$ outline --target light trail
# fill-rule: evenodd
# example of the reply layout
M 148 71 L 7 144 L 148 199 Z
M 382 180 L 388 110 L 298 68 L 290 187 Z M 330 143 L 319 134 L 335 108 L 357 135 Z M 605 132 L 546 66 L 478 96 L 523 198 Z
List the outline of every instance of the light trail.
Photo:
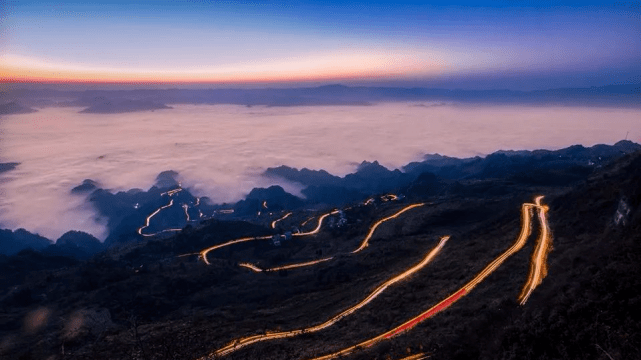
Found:
M 335 257 L 327 257 L 329 258 L 325 258 L 311 261 L 308 262 L 292 264 L 280 266 L 264 270 L 267 272 L 271 272 L 275 271 L 291 269 L 296 268 L 310 266 L 331 260 Z
M 296 268 L 305 267 L 318 264 L 324 262 L 328 261 L 333 259 L 335 257 L 329 257 L 327 258 L 319 259 L 301 263 L 297 263 L 286 265 L 270 268 L 265 269 L 261 268 L 257 265 L 250 263 L 244 263 L 238 265 L 244 267 L 245 267 L 255 272 L 272 272 L 282 270 L 286 270 Z
M 371 199 L 366 200 L 364 203 L 365 206 L 369 205 L 373 203 L 374 203 L 375 199 L 373 198 L 369 198 Z
M 262 272 L 263 270 L 256 266 L 250 263 L 239 263 L 238 265 L 242 267 L 248 268 L 255 272 Z
M 307 224 L 307 223 L 313 219 L 314 219 L 314 217 L 310 217 L 301 224 L 301 228 Z
M 394 214 L 378 221 L 371 227 L 369 232 L 361 244 L 359 248 L 351 252 L 351 254 L 355 254 L 368 246 L 368 243 L 377 227 L 383 223 L 399 216 L 403 213 L 414 208 L 425 205 L 421 203 L 407 206 Z M 334 257 L 329 257 L 325 258 L 301 263 L 297 263 L 266 269 L 261 269 L 261 271 L 268 272 L 311 266 L 334 259 Z M 324 215 L 319 218 L 319 224 L 315 230 L 311 232 L 302 234 L 292 234 L 298 236 L 302 236 L 314 234 L 319 231 L 322 220 L 327 216 L 338 213 L 340 211 L 336 210 Z M 250 264 L 255 268 L 260 269 L 256 264 Z
M 266 236 L 256 237 L 251 237 L 241 238 L 229 241 L 221 244 L 215 245 L 200 251 L 200 255 L 203 259 L 206 264 L 211 265 L 207 259 L 207 254 L 212 251 L 220 248 L 235 244 L 240 243 L 257 240 L 264 240 L 272 238 L 271 234 Z
M 207 254 L 212 251 L 220 248 L 244 242 L 256 240 L 262 240 L 271 239 L 273 235 L 266 235 L 268 236 L 255 237 L 251 237 L 241 238 L 233 240 L 220 244 L 212 246 L 201 251 L 200 254 L 206 264 L 211 265 L 207 259 Z M 335 211 L 322 215 L 319 219 L 317 227 L 312 232 L 292 234 L 292 236 L 304 236 L 311 235 L 315 234 L 319 232 L 323 221 L 326 217 L 331 215 L 335 213 Z M 247 263 L 243 263 L 246 265 L 252 265 L 243 267 L 254 269 L 252 268 L 261 269 L 255 265 Z
M 184 230 L 180 228 L 168 228 L 170 229 L 165 229 L 161 231 L 151 234 L 142 234 L 142 236 L 147 237 L 155 236 L 163 233 L 170 232 L 178 232 Z
M 399 216 L 403 213 L 412 209 L 418 207 L 425 205 L 423 202 L 418 204 L 413 204 L 406 207 L 394 214 L 385 218 L 379 220 L 371 227 L 369 232 L 366 237 L 361 244 L 357 249 L 350 253 L 355 253 L 359 252 L 369 245 L 368 243 L 377 227 L 383 223 L 387 221 L 395 218 Z
M 389 194 L 381 196 L 381 199 L 384 201 L 394 201 L 398 200 L 399 197 L 397 195 L 393 194 Z
M 267 209 L 268 208 L 266 200 L 265 202 L 264 200 L 262 204 L 263 208 Z
M 323 222 L 325 218 L 338 212 L 334 211 L 333 212 L 327 213 L 320 216 L 318 222 L 317 227 L 313 230 L 309 232 L 292 234 L 292 236 L 296 236 L 296 237 L 313 235 L 319 233 Z
M 160 194 L 160 196 L 165 195 L 172 196 L 177 193 L 183 190 L 182 188 L 176 188 L 178 189 L 171 190 Z
M 519 297 L 520 306 L 525 304 L 536 287 L 542 283 L 542 280 L 547 276 L 547 257 L 551 249 L 552 241 L 546 216 L 545 215 L 548 209 L 548 206 L 543 206 L 546 211 L 539 211 L 539 221 L 541 225 L 541 229 L 531 261 L 530 270 L 527 281 Z M 536 205 L 540 207 L 542 206 L 540 202 L 543 196 L 538 196 L 535 200 Z
M 194 255 L 198 255 L 201 254 L 197 252 L 195 253 L 189 253 L 177 255 L 177 257 L 186 257 Z
M 194 206 L 199 206 L 200 202 L 200 197 L 196 197 L 196 202 Z
M 187 204 L 183 204 L 182 207 L 184 210 L 186 218 L 187 223 L 188 222 L 190 221 L 190 217 L 188 213 L 188 206 Z
M 173 232 L 182 231 L 182 229 L 171 228 L 160 231 L 156 233 L 150 234 L 143 234 L 142 232 L 145 228 L 149 227 L 151 218 L 158 214 L 161 211 L 166 208 L 173 206 L 173 200 L 172 198 L 168 204 L 161 207 L 156 210 L 146 218 L 145 225 L 141 226 L 137 231 L 139 235 L 146 237 L 151 237 L 162 233 L 169 232 Z M 171 197 L 175 194 L 182 191 L 182 188 L 178 188 L 176 189 L 161 193 L 160 196 L 167 195 Z M 187 223 L 190 219 L 188 212 L 188 207 L 185 203 L 182 206 L 185 212 Z M 197 206 L 199 203 L 201 199 L 197 198 Z
M 255 272 L 270 272 L 305 267 L 314 265 L 331 260 L 335 257 L 329 257 L 327 258 L 319 259 L 301 263 L 297 263 L 279 266 L 274 268 L 262 269 L 258 265 L 249 263 L 243 263 L 243 267 L 247 268 Z M 378 221 L 371 227 L 369 232 L 359 247 L 350 253 L 354 254 L 368 246 L 368 243 L 377 227 L 381 225 L 384 222 L 396 218 L 405 212 L 417 207 L 425 205 L 424 203 L 420 203 L 407 206 L 394 214 Z M 205 249 L 200 252 L 201 256 L 206 264 L 211 265 L 207 259 L 207 254 L 212 251 L 226 246 L 249 241 L 258 240 L 271 239 L 271 236 L 265 236 L 263 237 L 248 237 L 229 241 L 225 243 L 213 246 Z M 334 210 L 319 217 L 317 228 L 309 232 L 292 234 L 293 237 L 297 237 L 313 235 L 319 233 L 325 218 L 332 215 L 339 213 L 339 210 Z M 284 217 L 289 216 L 290 213 Z
M 285 219 L 294 213 L 290 212 L 289 212 L 282 217 L 273 221 L 271 224 L 272 229 L 274 229 L 276 228 L 276 224 L 281 221 Z
M 424 353 L 420 353 L 412 355 L 411 355 L 398 360 L 422 360 L 428 358 L 428 357 L 429 356 Z
M 162 206 L 156 210 L 146 218 L 146 223 L 138 229 L 138 234 L 144 236 L 152 236 L 154 235 L 150 235 L 142 234 L 142 231 L 149 226 L 151 218 L 157 214 L 164 209 L 172 206 L 173 204 L 173 199 L 171 199 L 168 205 Z
M 427 265 L 436 256 L 451 236 L 445 236 L 440 239 L 439 244 L 433 249 L 418 263 L 409 269 L 385 282 L 379 286 L 364 299 L 355 305 L 349 308 L 320 324 L 302 329 L 280 332 L 274 332 L 237 339 L 232 342 L 201 359 L 224 356 L 236 351 L 244 347 L 258 342 L 292 337 L 307 333 L 316 332 L 325 329 L 362 308 L 368 304 L 381 294 L 389 287 L 400 281 L 409 277 Z M 251 268 L 254 265 L 244 263 L 239 265 Z M 259 269 L 254 271 L 263 271 Z M 411 359 L 419 359 L 417 357 Z
M 419 315 L 388 331 L 375 337 L 331 354 L 315 358 L 312 360 L 328 360 L 347 355 L 358 349 L 370 347 L 379 342 L 392 338 L 413 328 L 423 321 L 446 309 L 461 298 L 466 295 L 483 280 L 493 272 L 509 257 L 520 250 L 525 244 L 531 233 L 531 208 L 536 207 L 539 212 L 539 219 L 546 219 L 545 214 L 548 208 L 539 204 L 542 197 L 537 197 L 538 200 L 536 204 L 527 203 L 523 204 L 521 213 L 522 225 L 520 234 L 513 245 L 500 255 L 470 281 L 464 286 L 440 302 Z M 541 226 L 547 229 L 547 222 L 542 222 Z

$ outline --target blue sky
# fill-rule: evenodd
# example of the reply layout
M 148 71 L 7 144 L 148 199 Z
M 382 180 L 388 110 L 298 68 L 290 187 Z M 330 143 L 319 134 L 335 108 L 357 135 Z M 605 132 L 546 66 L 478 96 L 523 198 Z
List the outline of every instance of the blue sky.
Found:
M 102 1 L 9 1 L 3 3 L 0 45 L 0 81 L 91 81 L 185 83 L 195 82 L 216 84 L 323 83 L 429 86 L 468 88 L 510 88 L 519 89 L 601 85 L 615 83 L 641 82 L 641 7 L 638 2 L 543 1 L 446 2 L 372 1 L 311 2 L 159 1 L 148 2 Z

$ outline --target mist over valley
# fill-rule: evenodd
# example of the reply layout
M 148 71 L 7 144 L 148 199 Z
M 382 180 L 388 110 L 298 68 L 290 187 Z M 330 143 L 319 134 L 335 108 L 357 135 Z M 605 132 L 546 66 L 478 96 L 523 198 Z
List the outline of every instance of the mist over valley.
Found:
M 296 168 L 323 169 L 339 177 L 354 172 L 362 161 L 375 161 L 392 170 L 433 153 L 456 157 L 484 156 L 499 150 L 557 149 L 573 145 L 613 144 L 626 136 L 630 139 L 640 138 L 638 131 L 639 110 L 633 108 L 514 106 L 444 104 L 440 102 L 397 102 L 373 104 L 369 106 L 307 106 L 281 107 L 226 105 L 191 105 L 171 104 L 171 109 L 113 114 L 90 114 L 77 107 L 44 107 L 33 113 L 3 116 L 0 126 L 3 134 L 0 160 L 7 163 L 0 175 L 0 188 L 4 195 L 0 200 L 0 227 L 12 229 L 23 228 L 54 240 L 69 230 L 82 230 L 104 240 L 107 236 L 106 222 L 86 200 L 86 196 L 71 193 L 71 189 L 88 179 L 98 182 L 102 188 L 121 191 L 137 188 L 146 190 L 153 185 L 157 175 L 164 170 L 176 170 L 183 186 L 196 196 L 208 196 L 213 203 L 235 202 L 242 199 L 254 188 L 279 184 L 292 194 L 302 197 L 300 183 L 264 176 L 266 168 L 284 165 Z

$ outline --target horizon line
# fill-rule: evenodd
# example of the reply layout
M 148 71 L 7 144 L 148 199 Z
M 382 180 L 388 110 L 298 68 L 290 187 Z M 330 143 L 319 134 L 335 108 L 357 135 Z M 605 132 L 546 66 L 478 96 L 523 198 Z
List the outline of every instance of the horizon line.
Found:
M 155 90 L 159 91 L 168 90 L 281 90 L 306 88 L 311 89 L 327 87 L 341 87 L 355 89 L 362 88 L 409 89 L 460 91 L 505 91 L 525 93 L 566 89 L 590 89 L 614 86 L 632 86 L 637 85 L 641 86 L 641 82 L 626 82 L 612 83 L 600 85 L 580 86 L 553 87 L 542 89 L 520 90 L 506 87 L 496 88 L 479 88 L 467 89 L 459 86 L 455 87 L 436 86 L 432 87 L 428 85 L 414 86 L 387 84 L 383 85 L 346 84 L 339 81 L 335 82 L 319 83 L 319 81 L 280 81 L 258 82 L 249 81 L 243 82 L 215 82 L 209 81 L 187 82 L 157 81 L 91 81 L 79 80 L 63 81 L 47 80 L 43 81 L 21 80 L 15 81 L 0 79 L 0 87 L 8 86 L 15 87 L 8 90 L 29 90 L 28 86 L 91 86 L 125 86 L 129 87 L 140 86 L 140 88 L 120 89 L 97 89 L 67 90 L 72 91 L 99 90 L 108 91 L 124 90 L 128 91 L 143 90 Z M 212 87 L 193 88 L 193 86 L 206 86 L 211 85 Z M 27 87 L 18 87 L 25 84 Z M 1 92 L 7 89 L 0 89 Z M 288 84 L 292 86 L 282 86 Z M 243 87 L 249 85 L 253 87 Z

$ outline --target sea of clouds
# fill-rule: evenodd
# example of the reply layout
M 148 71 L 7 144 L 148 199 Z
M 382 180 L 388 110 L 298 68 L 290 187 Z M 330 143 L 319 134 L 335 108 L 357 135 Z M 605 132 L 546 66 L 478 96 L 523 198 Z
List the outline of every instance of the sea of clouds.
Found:
M 483 155 L 502 149 L 556 149 L 575 144 L 589 146 L 599 143 L 612 144 L 624 138 L 639 142 L 641 135 L 638 125 L 641 111 L 637 109 L 505 106 L 464 106 L 423 103 L 389 103 L 368 106 L 250 107 L 231 105 L 172 105 L 174 109 L 120 114 L 78 114 L 79 108 L 44 108 L 35 113 L 3 116 L 0 120 L 0 162 L 21 162 L 19 168 L 0 174 L 0 228 L 25 228 L 54 240 L 70 229 L 86 231 L 102 239 L 106 237 L 104 224 L 97 221 L 95 212 L 84 196 L 70 194 L 70 190 L 87 178 L 98 181 L 103 187 L 115 190 L 151 187 L 158 172 L 171 169 L 179 172 L 183 185 L 195 194 L 208 196 L 217 202 L 238 201 L 254 187 L 272 185 L 274 180 L 260 176 L 267 167 L 286 165 L 299 168 L 322 169 L 341 176 L 353 171 L 360 162 L 378 160 L 384 167 L 397 168 L 430 152 L 459 157 Z M 283 184 L 289 192 L 297 193 L 300 189 L 295 184 Z

